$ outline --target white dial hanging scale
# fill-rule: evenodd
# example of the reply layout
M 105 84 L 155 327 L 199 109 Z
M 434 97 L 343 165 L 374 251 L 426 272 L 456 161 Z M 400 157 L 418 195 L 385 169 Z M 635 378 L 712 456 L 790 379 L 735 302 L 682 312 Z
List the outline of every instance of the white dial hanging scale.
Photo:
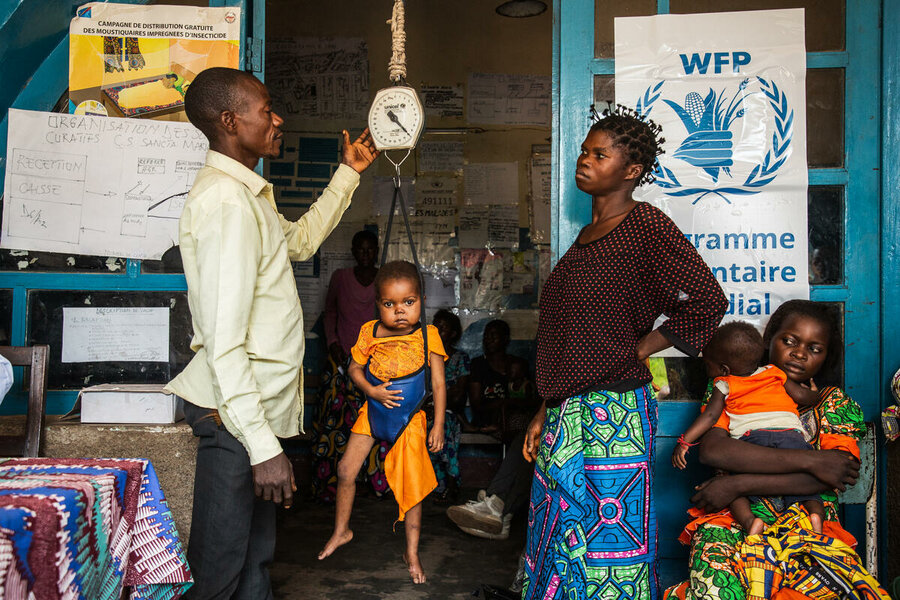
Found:
M 392 33 L 391 56 L 389 64 L 389 78 L 395 85 L 377 91 L 371 106 L 368 117 L 368 127 L 375 145 L 395 167 L 397 175 L 394 183 L 399 189 L 400 166 L 409 156 L 424 129 L 425 117 L 423 106 L 415 90 L 406 84 L 405 21 L 405 13 L 404 0 L 394 0 L 391 20 L 388 21 Z M 406 150 L 405 156 L 397 162 L 387 153 L 392 150 Z
M 373 140 L 378 150 L 410 150 L 414 148 L 424 128 L 424 112 L 422 104 L 413 88 L 403 85 L 396 85 L 378 91 L 371 106 L 368 117 L 368 125 Z

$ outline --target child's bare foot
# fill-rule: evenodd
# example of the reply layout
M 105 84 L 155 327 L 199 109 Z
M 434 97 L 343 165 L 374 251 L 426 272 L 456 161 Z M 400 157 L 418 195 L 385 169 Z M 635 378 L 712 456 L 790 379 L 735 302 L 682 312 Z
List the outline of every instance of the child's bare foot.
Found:
M 323 549 L 318 555 L 318 560 L 323 560 L 332 554 L 336 549 L 352 540 L 353 536 L 353 531 L 348 529 L 343 532 L 334 532 L 330 539 L 327 542 Z
M 757 535 L 762 533 L 764 529 L 764 523 L 761 519 L 757 517 L 752 520 L 747 530 L 747 535 Z
M 815 533 L 820 534 L 823 532 L 823 520 L 821 515 L 814 513 L 810 513 L 810 520 L 812 528 Z
M 403 555 L 403 560 L 408 566 L 408 570 L 414 584 L 418 584 L 425 583 L 426 577 L 424 570 L 417 554 L 410 555 L 407 551 Z

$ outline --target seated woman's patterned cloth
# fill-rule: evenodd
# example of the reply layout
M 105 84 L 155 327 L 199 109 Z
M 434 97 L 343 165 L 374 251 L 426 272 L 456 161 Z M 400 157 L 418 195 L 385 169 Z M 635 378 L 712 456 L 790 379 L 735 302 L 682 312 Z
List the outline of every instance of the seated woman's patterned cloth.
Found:
M 740 547 L 734 562 L 735 573 L 746 591 L 748 600 L 783 600 L 805 598 L 828 600 L 842 598 L 861 600 L 890 600 L 888 595 L 862 565 L 859 557 L 849 544 L 837 538 L 813 532 L 808 513 L 800 506 L 794 503 L 761 535 L 749 536 Z

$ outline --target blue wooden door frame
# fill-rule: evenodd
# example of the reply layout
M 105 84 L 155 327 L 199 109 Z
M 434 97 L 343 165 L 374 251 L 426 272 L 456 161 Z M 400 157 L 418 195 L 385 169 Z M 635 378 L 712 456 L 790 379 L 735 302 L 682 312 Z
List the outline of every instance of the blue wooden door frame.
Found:
M 900 44 L 900 6 L 890 0 L 846 0 L 846 51 L 807 53 L 807 68 L 845 68 L 845 167 L 809 170 L 809 185 L 843 185 L 845 192 L 844 281 L 841 285 L 811 286 L 811 299 L 845 304 L 845 388 L 863 407 L 867 420 L 873 420 L 887 401 L 887 373 L 900 365 L 900 352 L 896 340 L 900 300 L 895 293 L 900 262 L 900 192 L 896 191 L 900 175 L 900 134 L 897 123 L 900 116 L 900 63 L 895 50 Z M 593 76 L 615 74 L 614 59 L 594 58 L 594 0 L 568 0 L 554 2 L 553 60 L 552 257 L 554 263 L 574 240 L 582 226 L 590 221 L 590 199 L 576 188 L 573 173 L 579 147 L 589 127 L 587 111 L 593 97 Z M 675 548 L 672 539 L 685 519 L 686 498 L 675 494 L 690 488 L 685 480 L 669 485 L 675 477 L 667 458 L 675 439 L 698 411 L 696 402 L 661 402 L 657 454 L 657 494 L 663 489 L 672 496 L 659 503 L 661 529 L 661 575 L 670 582 L 684 576 L 686 551 Z M 851 510 L 845 521 L 852 532 L 863 532 L 862 514 Z M 669 13 L 669 0 L 657 0 L 657 13 Z M 884 147 L 880 142 L 882 116 L 892 129 L 885 132 Z M 882 13 L 885 17 L 884 46 L 885 68 L 882 72 Z M 895 159 L 881 163 L 882 153 Z M 886 103 L 880 102 L 883 83 Z M 880 480 L 885 481 L 883 465 Z
M 13 289 L 13 309 L 11 339 L 12 345 L 25 345 L 27 338 L 28 322 L 27 307 L 28 291 L 34 290 L 133 291 L 183 291 L 187 290 L 184 276 L 180 274 L 154 274 L 141 272 L 141 261 L 128 259 L 125 273 L 118 273 L 0 272 L 0 289 Z M 63 38 L 24 86 L 13 103 L 12 107 L 35 110 L 50 110 L 68 87 L 68 23 L 65 23 Z M 264 71 L 265 0 L 209 0 L 209 6 L 231 6 L 240 8 L 242 28 L 240 50 L 240 63 L 262 80 Z M 22 392 L 22 369 L 17 367 L 14 389 L 0 407 L 0 414 L 23 414 L 28 395 Z M 77 391 L 48 390 L 47 395 L 47 414 L 58 414 L 66 412 L 73 406 Z M 5 113 L 0 128 L 1 152 L 6 153 L 7 117 Z M 149 0 L 116 0 L 134 4 L 146 4 Z M 0 190 L 3 179 L 0 171 Z

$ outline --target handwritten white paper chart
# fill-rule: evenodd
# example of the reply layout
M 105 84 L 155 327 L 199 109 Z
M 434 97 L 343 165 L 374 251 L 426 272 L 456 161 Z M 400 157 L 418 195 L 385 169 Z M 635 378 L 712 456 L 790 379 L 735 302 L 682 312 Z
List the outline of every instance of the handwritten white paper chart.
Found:
M 63 307 L 63 331 L 61 362 L 66 363 L 91 362 L 169 362 L 169 325 L 170 309 L 163 307 Z
M 74 115 L 10 109 L 9 114 L 9 131 L 0 247 L 6 248 L 156 260 L 178 240 L 178 219 L 197 172 L 204 164 L 208 143 L 201 132 L 188 123 Z

